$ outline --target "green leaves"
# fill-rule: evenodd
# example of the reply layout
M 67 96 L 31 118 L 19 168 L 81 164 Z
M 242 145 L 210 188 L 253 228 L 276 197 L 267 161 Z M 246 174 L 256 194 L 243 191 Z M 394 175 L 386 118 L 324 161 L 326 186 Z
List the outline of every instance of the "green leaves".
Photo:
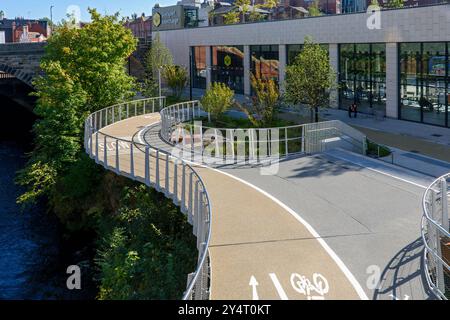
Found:
M 122 205 L 117 216 L 110 215 L 111 223 L 102 231 L 103 236 L 97 258 L 97 264 L 100 269 L 100 286 L 99 299 L 179 299 L 185 289 L 186 283 L 186 275 L 195 269 L 196 259 L 196 243 L 191 227 L 187 222 L 185 216 L 169 201 L 160 194 L 141 185 L 127 189 L 122 199 Z
M 200 102 L 204 110 L 210 113 L 217 119 L 220 115 L 226 111 L 233 105 L 234 101 L 234 91 L 223 83 L 215 82 L 211 84 L 210 89 L 207 89 L 203 97 Z
M 118 15 L 102 16 L 94 10 L 90 10 L 92 22 L 86 25 L 82 29 L 74 28 L 68 24 L 59 26 L 48 42 L 45 55 L 41 63 L 43 74 L 34 81 L 35 93 L 37 100 L 35 111 L 39 118 L 34 125 L 35 146 L 27 167 L 18 176 L 18 183 L 27 187 L 27 191 L 17 199 L 19 203 L 34 202 L 42 195 L 49 196 L 57 183 L 61 181 L 75 162 L 80 161 L 82 152 L 84 121 L 89 113 L 127 99 L 134 95 L 134 80 L 126 74 L 124 66 L 126 59 L 135 49 L 137 43 L 130 30 L 126 29 L 118 19 Z M 44 179 L 43 174 L 49 174 L 49 179 Z M 56 203 L 51 199 L 50 203 Z
M 310 108 L 315 109 L 322 106 L 328 106 L 329 91 L 335 87 L 335 72 L 330 66 L 327 52 L 320 45 L 313 43 L 310 38 L 305 38 L 305 43 L 302 51 L 295 59 L 294 63 L 286 67 L 285 92 L 285 98 L 287 102 L 295 105 L 300 104 L 307 104 Z
M 179 99 L 187 83 L 188 79 L 187 72 L 185 68 L 177 65 L 166 65 L 163 69 L 163 76 L 166 80 L 168 85 L 171 89 L 176 99 Z
M 248 118 L 254 126 L 258 127 L 271 126 L 274 119 L 279 98 L 278 88 L 273 79 L 260 79 L 251 74 L 251 82 L 252 88 L 255 94 L 253 98 L 252 108 L 250 110 L 238 104 L 241 110 L 246 113 Z

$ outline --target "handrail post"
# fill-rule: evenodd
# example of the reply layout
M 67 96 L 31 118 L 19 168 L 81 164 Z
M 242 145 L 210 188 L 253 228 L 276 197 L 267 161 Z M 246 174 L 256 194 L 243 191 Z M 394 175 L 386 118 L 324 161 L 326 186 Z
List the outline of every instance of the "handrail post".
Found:
M 185 195 L 186 191 L 185 185 L 186 181 L 186 165 L 183 160 L 182 163 L 182 175 L 181 198 L 181 211 L 185 213 L 186 211 Z
M 105 134 L 104 139 L 104 162 L 103 160 L 104 164 L 104 165 L 105 170 L 108 166 L 107 157 L 107 137 Z
M 188 205 L 188 221 L 192 226 L 193 222 L 193 218 L 192 220 L 193 214 L 193 177 L 194 173 L 192 172 L 190 172 L 189 181 L 189 186 Z
M 156 112 L 155 111 L 155 101 L 156 100 L 152 99 L 152 113 Z
M 149 151 L 149 147 L 150 146 L 146 145 L 145 150 L 145 179 L 146 185 L 150 186 L 150 165 L 149 161 L 150 161 Z
M 198 232 L 198 226 L 199 206 L 199 200 L 200 202 L 199 195 L 199 183 L 198 179 L 195 183 L 194 192 L 194 203 L 195 207 L 194 207 L 193 226 L 193 234 L 197 236 Z
M 133 178 L 135 177 L 134 172 L 134 146 L 132 141 L 130 144 L 130 174 Z
M 95 136 L 96 142 L 96 150 L 95 159 L 96 163 L 99 163 L 99 154 L 98 156 L 99 150 L 99 146 L 98 131 L 97 131 Z
M 118 105 L 119 113 L 119 121 L 123 120 L 122 119 L 122 105 L 120 105 L 119 107 Z
M 157 148 L 156 153 L 156 160 L 155 169 L 156 167 L 155 178 L 156 188 L 159 192 L 161 190 L 160 183 L 160 177 L 159 162 L 160 158 L 159 155 L 159 151 Z
M 173 163 L 174 163 L 174 178 L 173 185 L 174 183 L 173 190 L 173 198 L 176 203 L 179 203 L 178 192 L 178 159 L 175 159 Z
M 286 157 L 287 157 L 289 153 L 288 150 L 288 131 L 286 127 L 285 128 L 285 153 Z
M 169 188 L 170 187 L 169 180 L 170 177 L 169 172 L 169 155 L 167 154 L 166 153 L 165 160 L 165 195 L 168 196 L 170 195 Z
M 119 141 L 120 140 L 116 139 L 116 173 L 119 174 L 120 172 L 120 168 L 119 151 Z
M 129 103 L 127 103 L 126 106 L 126 119 L 130 118 L 129 117 Z

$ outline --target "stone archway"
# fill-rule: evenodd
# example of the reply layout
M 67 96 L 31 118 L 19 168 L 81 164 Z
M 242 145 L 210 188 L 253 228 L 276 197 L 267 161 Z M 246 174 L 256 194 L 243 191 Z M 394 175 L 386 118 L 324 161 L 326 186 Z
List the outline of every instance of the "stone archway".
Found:
M 7 73 L 12 75 L 19 80 L 20 80 L 31 87 L 33 87 L 32 82 L 34 75 L 24 72 L 23 71 L 9 66 L 5 64 L 0 64 L 0 71 Z

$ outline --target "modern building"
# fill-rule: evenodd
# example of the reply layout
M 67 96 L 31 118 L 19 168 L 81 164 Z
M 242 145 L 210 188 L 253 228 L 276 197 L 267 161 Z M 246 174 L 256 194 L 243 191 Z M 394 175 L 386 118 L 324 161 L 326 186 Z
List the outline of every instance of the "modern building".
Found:
M 0 20 L 0 43 L 7 43 L 30 42 L 41 42 L 46 41 L 49 36 L 51 31 L 49 23 L 47 20 L 35 20 L 19 18 L 11 19 L 7 19 L 3 17 Z
M 353 102 L 358 103 L 358 111 L 372 114 L 377 113 L 389 117 L 441 126 L 450 128 L 450 4 L 443 4 L 380 11 L 380 29 L 369 29 L 366 24 L 370 14 L 364 13 L 341 14 L 308 18 L 183 29 L 160 31 L 160 38 L 172 52 L 176 63 L 191 69 L 193 87 L 204 88 L 212 81 L 225 82 L 238 93 L 250 94 L 250 72 L 277 80 L 282 89 L 285 75 L 285 68 L 300 50 L 306 36 L 311 36 L 315 42 L 322 44 L 328 51 L 331 64 L 338 75 L 339 89 L 331 94 L 330 107 L 346 109 Z

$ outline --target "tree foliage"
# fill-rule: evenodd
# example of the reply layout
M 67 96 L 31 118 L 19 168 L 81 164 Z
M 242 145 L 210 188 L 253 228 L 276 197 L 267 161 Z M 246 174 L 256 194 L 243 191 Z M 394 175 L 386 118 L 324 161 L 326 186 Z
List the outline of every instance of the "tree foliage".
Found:
M 404 1 L 402 0 L 388 0 L 386 4 L 385 3 L 385 7 L 390 8 L 400 8 L 404 7 Z
M 35 202 L 39 197 L 55 195 L 55 187 L 82 157 L 84 121 L 89 113 L 129 98 L 133 96 L 134 80 L 126 74 L 124 66 L 125 60 L 135 50 L 136 42 L 129 30 L 123 27 L 117 16 L 101 16 L 94 10 L 90 10 L 92 22 L 81 29 L 72 28 L 62 24 L 48 41 L 45 55 L 40 63 L 43 74 L 34 81 L 37 99 L 37 104 L 35 109 L 38 119 L 33 128 L 35 139 L 35 147 L 27 165 L 18 175 L 17 182 L 27 188 L 26 192 L 18 198 L 18 202 L 23 204 Z M 74 184 L 71 188 L 78 188 Z
M 204 110 L 211 114 L 216 119 L 223 113 L 229 109 L 233 105 L 234 101 L 234 91 L 224 84 L 225 83 L 214 82 L 206 91 L 203 97 L 200 102 Z
M 319 2 L 318 0 L 314 0 L 309 6 L 308 8 L 309 16 L 318 16 L 322 15 L 322 11 L 321 13 L 319 6 Z
M 279 94 L 278 88 L 273 79 L 264 79 L 258 78 L 251 74 L 251 82 L 252 88 L 255 94 L 252 99 L 252 106 L 250 109 L 246 108 L 239 104 L 238 105 L 243 112 L 245 112 L 249 120 L 257 127 L 270 126 L 273 122 L 277 106 L 278 106 Z
M 171 54 L 169 49 L 163 44 L 160 38 L 160 34 L 158 32 L 152 41 L 151 47 L 147 53 L 146 58 L 146 65 L 147 71 L 150 76 L 156 77 L 158 74 L 158 70 L 166 66 L 173 65 L 173 58 Z
M 180 299 L 186 287 L 186 275 L 195 269 L 196 261 L 196 243 L 192 233 L 192 227 L 188 224 L 184 215 L 170 202 L 166 200 L 164 196 L 141 185 L 127 189 L 122 199 L 123 205 L 119 210 L 119 214 L 110 216 L 110 220 L 103 223 L 101 230 L 103 237 L 97 259 L 101 280 L 98 299 Z
M 313 111 L 315 114 L 315 121 L 318 121 L 318 109 L 319 107 L 328 105 L 329 91 L 334 88 L 336 75 L 330 64 L 327 51 L 318 44 L 313 43 L 310 38 L 305 38 L 305 43 L 303 49 L 299 55 L 295 58 L 294 63 L 286 67 L 285 92 L 285 98 L 287 102 L 295 105 L 300 104 L 307 104 L 311 109 L 311 121 L 313 121 Z
M 188 79 L 187 71 L 184 67 L 176 65 L 166 65 L 163 69 L 163 76 L 167 82 L 167 84 L 171 89 L 176 99 L 178 99 L 181 97 L 183 90 L 186 86 Z
M 232 24 L 236 24 L 240 22 L 240 15 L 239 11 L 229 11 L 229 12 L 223 15 L 224 20 L 224 24 L 228 25 Z

